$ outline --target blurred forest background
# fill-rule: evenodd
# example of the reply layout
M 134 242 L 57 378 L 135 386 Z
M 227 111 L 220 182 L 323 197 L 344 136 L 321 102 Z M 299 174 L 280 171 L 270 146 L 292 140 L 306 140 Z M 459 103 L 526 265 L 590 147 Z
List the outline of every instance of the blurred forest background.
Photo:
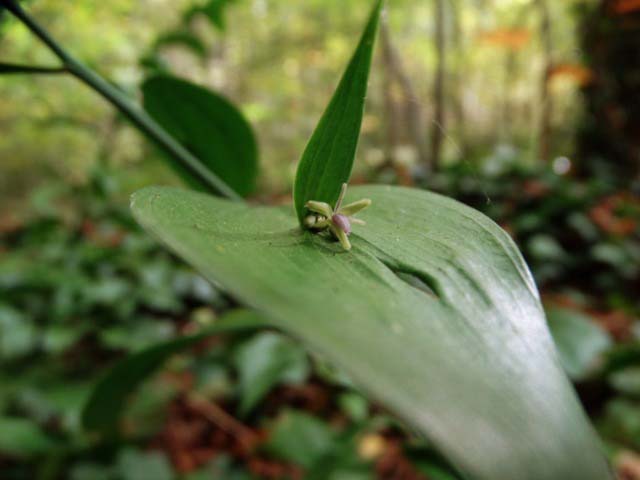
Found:
M 0 478 L 97 480 L 302 478 L 415 480 L 458 478 L 428 445 L 359 394 L 343 375 L 280 334 L 269 332 L 219 339 L 171 362 L 128 406 L 120 441 L 99 442 L 82 432 L 79 420 L 81 406 L 96 379 L 122 355 L 200 328 L 236 305 L 137 229 L 127 210 L 128 196 L 141 185 L 180 183 L 154 147 L 96 94 L 65 75 L 0 75 Z M 489 215 L 515 238 L 536 276 L 563 361 L 623 478 L 640 478 L 640 0 L 389 0 L 378 43 L 353 183 L 388 183 L 428 188 L 457 198 Z M 72 2 L 33 0 L 24 5 L 71 52 L 135 98 L 145 77 L 163 71 L 194 81 L 224 95 L 240 108 L 255 129 L 260 149 L 260 176 L 255 201 L 288 203 L 295 167 L 350 55 L 371 2 L 366 0 L 79 0 Z M 0 9 L 0 62 L 55 66 L 57 61 L 22 25 Z
M 460 163 L 479 171 L 503 168 L 502 162 L 531 166 L 553 162 L 563 174 L 576 160 L 576 130 L 586 122 L 581 90 L 593 79 L 587 62 L 594 54 L 585 50 L 590 2 L 578 1 L 480 0 L 433 2 L 398 0 L 389 3 L 388 21 L 381 36 L 370 92 L 357 173 L 365 176 L 387 162 L 411 168 L 419 166 L 428 171 Z M 218 28 L 202 16 L 182 17 L 194 8 L 194 2 L 153 0 L 64 3 L 44 0 L 33 3 L 34 14 L 80 58 L 134 96 L 144 75 L 159 69 L 171 71 L 221 92 L 241 107 L 259 134 L 263 169 L 261 179 L 262 193 L 288 193 L 295 165 L 348 57 L 368 4 L 366 0 L 339 1 L 271 2 L 265 0 L 226 2 L 234 5 L 221 11 Z M 82 183 L 97 162 L 104 161 L 129 181 L 141 184 L 168 176 L 140 136 L 115 117 L 110 107 L 92 93 L 64 77 L 15 77 L 2 79 L 2 123 L 4 133 L 0 146 L 3 158 L 2 191 L 14 199 L 54 176 Z M 3 26 L 2 57 L 5 62 L 55 64 L 55 60 L 21 25 L 13 22 Z

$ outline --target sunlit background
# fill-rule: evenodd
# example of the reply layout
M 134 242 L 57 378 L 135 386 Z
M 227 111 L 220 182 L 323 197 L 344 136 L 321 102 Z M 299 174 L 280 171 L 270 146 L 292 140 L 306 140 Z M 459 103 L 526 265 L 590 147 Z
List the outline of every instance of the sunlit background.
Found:
M 427 161 L 441 166 L 464 162 L 480 169 L 503 154 L 522 164 L 558 161 L 558 168 L 562 174 L 575 152 L 576 128 L 585 118 L 579 90 L 591 79 L 581 44 L 579 25 L 588 1 L 538 2 L 514 0 L 449 2 L 442 16 L 444 35 L 441 96 L 435 92 L 440 59 L 436 45 L 435 2 L 400 0 L 389 2 L 387 34 L 383 35 L 373 71 L 357 171 L 363 175 L 387 161 L 414 168 Z M 92 1 L 62 2 L 44 0 L 32 3 L 33 13 L 76 55 L 134 96 L 140 83 L 151 68 L 167 69 L 221 92 L 240 105 L 259 135 L 263 168 L 261 182 L 264 192 L 283 193 L 290 189 L 294 169 L 303 148 L 346 63 L 369 3 L 363 0 L 340 0 L 282 2 L 261 0 L 238 1 L 225 10 L 223 32 L 201 16 L 187 21 L 181 18 L 193 4 L 188 1 Z M 2 190 L 18 198 L 51 175 L 81 182 L 100 160 L 142 183 L 170 177 L 142 138 L 122 121 L 103 100 L 68 77 L 4 78 L 0 84 L 2 137 Z M 3 26 L 2 60 L 55 65 L 55 59 L 16 22 Z M 433 160 L 429 145 L 435 131 L 441 133 L 441 150 Z M 410 125 L 408 118 L 419 118 L 419 126 Z M 444 111 L 436 116 L 437 104 L 441 103 Z M 550 130 L 543 135 L 545 121 Z

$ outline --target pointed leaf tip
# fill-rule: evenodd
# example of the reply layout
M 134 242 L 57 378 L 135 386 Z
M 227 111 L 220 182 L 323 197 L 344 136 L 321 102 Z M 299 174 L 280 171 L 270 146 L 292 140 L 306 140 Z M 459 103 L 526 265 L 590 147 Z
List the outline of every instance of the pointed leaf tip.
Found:
M 302 226 L 306 211 L 305 204 L 310 200 L 328 203 L 333 206 L 338 198 L 342 184 L 348 182 L 354 161 L 363 115 L 373 51 L 383 0 L 377 0 L 374 6 L 359 43 L 328 106 L 320 120 L 304 152 L 298 168 L 294 188 L 294 202 L 298 218 Z

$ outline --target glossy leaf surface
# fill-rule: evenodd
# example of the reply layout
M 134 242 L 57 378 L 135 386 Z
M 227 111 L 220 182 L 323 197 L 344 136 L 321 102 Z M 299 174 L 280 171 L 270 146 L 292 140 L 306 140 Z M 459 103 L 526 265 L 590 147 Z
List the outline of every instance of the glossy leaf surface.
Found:
M 612 478 L 597 439 L 559 363 L 532 278 L 514 243 L 498 226 L 479 213 L 452 200 L 428 192 L 392 187 L 353 188 L 347 201 L 369 196 L 374 204 L 361 215 L 368 226 L 354 226 L 353 251 L 346 252 L 328 237 L 301 231 L 286 208 L 251 208 L 197 193 L 168 188 L 148 188 L 133 196 L 132 211 L 141 224 L 210 279 L 220 284 L 242 302 L 263 313 L 276 326 L 303 340 L 309 347 L 344 368 L 359 386 L 425 435 L 468 478 L 487 480 L 513 479 L 550 480 L 573 478 L 600 480 Z

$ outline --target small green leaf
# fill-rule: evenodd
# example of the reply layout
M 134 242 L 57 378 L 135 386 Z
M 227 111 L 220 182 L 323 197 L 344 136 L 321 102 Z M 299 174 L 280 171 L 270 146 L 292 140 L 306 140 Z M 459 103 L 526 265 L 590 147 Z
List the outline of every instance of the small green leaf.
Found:
M 369 404 L 367 400 L 359 394 L 350 392 L 342 394 L 338 399 L 338 404 L 343 413 L 344 413 L 354 422 L 360 423 L 367 420 L 369 413 Z
M 429 480 L 460 480 L 460 477 L 458 476 L 439 461 L 431 459 L 422 459 L 417 461 L 415 465 L 418 471 L 425 475 Z
M 347 201 L 365 197 L 373 199 L 373 205 L 361 215 L 367 226 L 354 225 L 351 252 L 345 252 L 329 238 L 299 230 L 296 220 L 286 208 L 255 208 L 198 193 L 171 188 L 148 188 L 134 195 L 131 209 L 138 221 L 210 280 L 222 286 L 239 301 L 264 314 L 273 325 L 304 341 L 311 349 L 345 370 L 354 383 L 428 438 L 457 470 L 474 480 L 555 480 L 563 478 L 603 480 L 612 478 L 599 441 L 560 365 L 531 274 L 511 238 L 487 217 L 455 201 L 428 192 L 397 187 L 374 186 L 353 188 Z
M 119 473 L 118 477 L 124 480 L 173 480 L 176 478 L 173 468 L 165 455 L 161 452 L 156 451 L 144 452 L 131 448 L 127 448 L 118 455 L 117 469 Z
M 383 0 L 376 0 L 374 7 L 359 44 L 330 102 L 312 136 L 299 164 L 294 185 L 294 203 L 299 222 L 302 223 L 306 213 L 305 204 L 311 200 L 328 203 L 334 205 L 338 197 L 342 184 L 348 182 L 352 169 L 360 133 L 374 45 Z
M 613 344 L 612 340 L 608 334 L 588 317 L 576 311 L 560 308 L 551 308 L 546 311 L 550 329 L 560 356 L 561 363 L 570 377 L 576 380 L 581 380 L 588 376 L 598 366 L 598 362 L 604 364 L 604 354 Z
M 327 423 L 315 417 L 304 413 L 293 411 L 285 411 L 277 420 L 275 425 L 272 429 L 269 439 L 265 446 L 270 453 L 280 459 L 308 468 L 330 451 L 334 442 L 334 435 Z
M 608 379 L 609 384 L 617 391 L 626 395 L 632 396 L 636 398 L 640 398 L 640 366 L 631 366 L 612 373 L 611 374 Z
M 54 443 L 35 423 L 28 419 L 7 417 L 0 417 L 0 455 L 23 457 L 31 456 L 43 453 L 54 447 Z
M 623 445 L 627 445 L 634 450 L 640 450 L 640 404 L 636 401 L 631 400 L 623 397 L 613 397 L 615 398 L 607 403 L 599 426 L 602 433 L 606 438 L 613 438 L 617 442 Z
M 98 382 L 83 410 L 82 421 L 85 429 L 99 431 L 106 434 L 112 432 L 117 428 L 118 420 L 128 396 L 141 383 L 152 374 L 171 356 L 187 349 L 208 336 L 224 333 L 230 333 L 243 330 L 258 328 L 264 324 L 255 313 L 244 310 L 239 310 L 228 314 L 214 325 L 201 333 L 180 338 L 154 346 L 125 358 L 108 371 L 105 377 Z
M 44 329 L 42 337 L 42 347 L 48 354 L 59 354 L 66 350 L 79 340 L 85 332 L 85 328 L 68 325 L 61 325 L 53 324 Z
M 114 472 L 114 468 L 110 465 L 103 465 L 99 463 L 85 462 L 77 462 L 70 467 L 69 476 L 69 480 L 114 480 L 115 473 Z
M 254 191 L 258 170 L 258 147 L 251 127 L 240 111 L 227 100 L 205 88 L 177 78 L 168 76 L 155 76 L 146 81 L 142 88 L 144 96 L 144 107 L 151 116 L 189 150 L 209 169 L 218 176 L 239 194 L 245 196 Z M 202 187 L 199 181 L 171 159 L 171 165 L 194 186 Z
M 280 334 L 269 332 L 264 332 L 258 334 L 239 348 L 235 355 L 234 362 L 239 373 L 239 386 L 241 391 L 240 414 L 245 415 L 251 411 L 269 391 L 273 387 L 280 383 L 302 383 L 307 377 L 310 369 L 305 351 L 293 341 Z
M 115 350 L 137 351 L 145 349 L 169 340 L 174 337 L 175 324 L 169 320 L 162 320 L 154 318 L 147 319 L 143 318 L 132 324 L 118 324 L 102 328 L 99 332 L 99 338 L 102 344 L 110 349 Z
M 245 468 L 232 458 L 225 454 L 217 454 L 215 459 L 196 472 L 194 472 L 183 477 L 182 480 L 260 480 L 247 472 Z
M 12 360 L 29 353 L 36 347 L 38 338 L 37 330 L 30 318 L 21 312 L 8 305 L 0 304 L 0 360 Z

